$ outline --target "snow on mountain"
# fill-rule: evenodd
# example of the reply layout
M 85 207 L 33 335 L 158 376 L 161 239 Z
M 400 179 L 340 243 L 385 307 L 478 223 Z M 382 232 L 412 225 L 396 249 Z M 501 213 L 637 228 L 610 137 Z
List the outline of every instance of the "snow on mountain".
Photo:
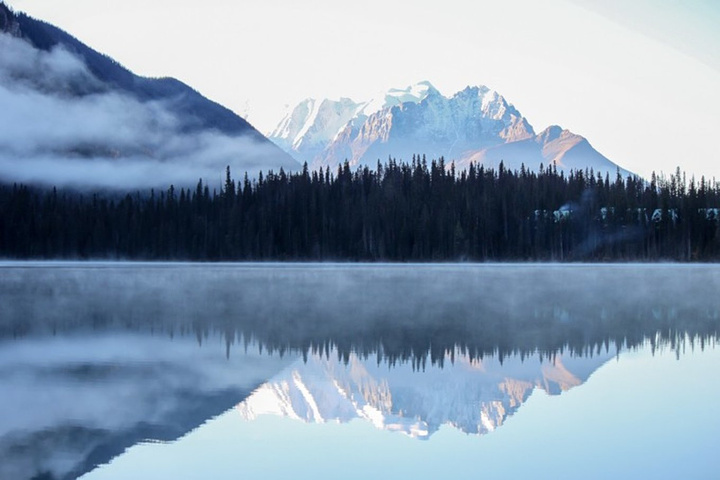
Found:
M 353 127 L 362 125 L 370 116 L 385 109 L 409 103 L 418 103 L 437 91 L 429 82 L 421 82 L 403 89 L 391 89 L 385 92 L 380 92 L 368 101 L 356 102 L 348 98 L 341 98 L 337 100 L 324 99 L 320 100 L 310 98 L 301 102 L 284 117 L 278 125 L 267 137 L 299 161 L 314 164 L 315 158 L 321 156 L 323 151 L 347 130 L 352 131 Z
M 337 139 L 315 163 L 319 165 L 334 165 L 346 158 L 354 165 L 374 162 L 392 157 L 408 160 L 415 154 L 425 154 L 431 158 L 459 159 L 467 151 L 480 146 L 489 146 L 529 138 L 534 135 L 532 128 L 522 116 L 497 93 L 485 87 L 469 87 L 448 99 L 434 89 L 419 103 L 406 103 L 384 108 L 370 116 L 361 127 L 347 137 Z M 337 152 L 346 151 L 345 158 L 338 157 Z
M 449 425 L 469 434 L 486 434 L 496 429 L 523 404 L 536 389 L 555 395 L 581 384 L 612 355 L 584 358 L 560 356 L 553 362 L 534 356 L 522 360 L 518 357 L 505 358 L 502 363 L 496 358 L 473 360 L 456 352 L 454 363 L 448 358 L 443 367 L 432 365 L 422 370 L 413 369 L 411 364 L 388 366 L 351 355 L 347 364 L 342 363 L 334 352 L 327 357 L 312 355 L 305 363 L 298 362 L 254 391 L 237 409 L 243 419 L 252 420 L 261 415 L 276 415 L 312 423 L 337 422 L 345 423 L 357 418 L 364 419 L 380 429 L 402 432 L 414 438 L 428 438 L 443 425 Z
M 468 87 L 449 97 L 444 96 L 427 81 L 401 89 L 392 89 L 366 102 L 306 100 L 298 105 L 268 137 L 301 162 L 307 162 L 314 168 L 336 165 L 348 160 L 351 165 L 367 164 L 373 166 L 378 160 L 385 161 L 389 157 L 407 161 L 415 154 L 425 154 L 429 160 L 443 156 L 448 164 L 454 161 L 459 168 L 466 168 L 472 161 L 496 168 L 502 160 L 509 169 L 520 169 L 521 165 L 534 170 L 542 164 L 546 166 L 554 163 L 560 169 L 580 169 L 591 168 L 595 171 L 615 173 L 617 166 L 594 149 L 585 138 L 554 125 L 537 135 L 527 119 L 499 93 L 484 86 Z
M 364 105 L 356 103 L 346 97 L 339 100 L 322 100 L 308 99 L 303 101 L 290 112 L 286 116 L 269 136 L 276 144 L 301 161 L 313 157 L 321 152 L 329 142 L 333 141 L 344 126 L 359 114 Z
M 383 109 L 392 107 L 407 103 L 419 103 L 429 96 L 438 93 L 434 86 L 428 81 L 423 81 L 407 87 L 403 89 L 396 88 L 392 88 L 388 91 L 377 94 L 370 100 L 364 103 L 361 112 L 365 117 L 367 117 Z

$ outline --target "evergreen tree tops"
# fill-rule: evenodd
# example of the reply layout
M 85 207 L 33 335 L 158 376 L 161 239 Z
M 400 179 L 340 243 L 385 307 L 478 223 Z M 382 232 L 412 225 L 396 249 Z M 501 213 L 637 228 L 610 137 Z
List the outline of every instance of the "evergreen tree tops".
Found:
M 508 171 L 501 162 L 497 170 L 474 164 L 460 173 L 440 159 L 428 162 L 424 157 L 415 157 L 407 164 L 391 159 L 373 169 L 366 166 L 352 169 L 347 162 L 337 168 L 310 171 L 306 164 L 299 172 L 271 171 L 236 181 L 227 167 L 224 185 L 219 193 L 201 182 L 193 189 L 141 192 L 126 195 L 82 194 L 17 185 L 0 187 L 0 255 L 15 258 L 107 258 L 223 260 L 480 261 L 495 260 L 534 261 L 717 260 L 720 256 L 720 186 L 713 181 L 688 179 L 679 170 L 668 178 L 653 175 L 649 183 L 637 177 L 605 176 L 589 171 L 558 172 L 554 166 L 543 167 L 536 173 L 523 167 L 518 171 Z

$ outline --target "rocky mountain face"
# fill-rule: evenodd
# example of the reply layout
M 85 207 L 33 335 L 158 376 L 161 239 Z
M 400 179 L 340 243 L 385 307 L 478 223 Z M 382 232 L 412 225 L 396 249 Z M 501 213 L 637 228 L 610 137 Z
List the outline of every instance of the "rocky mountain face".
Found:
M 327 144 L 339 130 L 343 128 L 361 113 L 363 105 L 358 104 L 347 98 L 342 98 L 336 101 L 327 99 L 321 100 L 308 99 L 302 102 L 287 116 L 280 123 L 270 135 L 281 148 L 288 152 L 301 152 L 304 158 L 313 157 L 322 153 Z
M 243 418 L 251 420 L 261 415 L 277 415 L 313 423 L 336 421 L 345 423 L 357 418 L 367 420 L 380 429 L 401 432 L 415 438 L 427 439 L 443 425 L 449 425 L 469 434 L 486 434 L 503 425 L 506 419 L 517 411 L 535 390 L 542 390 L 548 394 L 555 395 L 582 384 L 591 374 L 612 356 L 605 354 L 590 358 L 559 356 L 553 360 L 540 361 L 537 355 L 526 358 L 512 357 L 500 361 L 496 358 L 473 360 L 458 352 L 442 366 L 428 364 L 421 369 L 408 363 L 391 366 L 351 355 L 347 364 L 340 362 L 334 352 L 326 357 L 312 354 L 306 362 L 298 362 L 254 391 L 237 409 Z
M 0 127 L 5 133 L 0 139 L 0 181 L 117 188 L 128 187 L 195 185 L 199 178 L 221 179 L 226 165 L 231 165 L 238 174 L 245 170 L 252 174 L 261 169 L 296 168 L 300 165 L 235 113 L 210 100 L 180 81 L 172 78 L 148 78 L 135 75 L 111 58 L 96 51 L 57 27 L 13 11 L 0 1 L 0 104 Z
M 289 112 L 272 132 L 267 136 L 286 151 L 291 152 L 299 160 L 311 164 L 315 158 L 327 157 L 329 153 L 324 151 L 337 139 L 339 147 L 345 141 L 352 139 L 370 118 L 385 109 L 403 105 L 416 104 L 437 92 L 428 81 L 403 89 L 393 89 L 376 95 L 373 99 L 362 102 L 356 102 L 348 98 L 338 100 L 324 99 L 306 99 Z M 382 123 L 382 115 L 371 123 L 380 124 L 363 133 L 367 136 L 381 136 L 387 133 L 387 128 Z
M 502 160 L 506 168 L 519 170 L 522 165 L 531 170 L 554 164 L 559 169 L 588 169 L 615 174 L 617 166 L 593 148 L 585 138 L 553 125 L 537 135 L 526 118 L 499 93 L 484 86 L 468 87 L 449 97 L 444 96 L 427 81 L 401 90 L 395 88 L 367 102 L 355 102 L 346 98 L 339 100 L 305 100 L 289 113 L 268 137 L 301 162 L 306 162 L 314 167 L 334 166 L 347 160 L 351 165 L 367 164 L 373 166 L 378 160 L 384 161 L 391 157 L 408 161 L 415 155 L 425 155 L 429 159 L 445 158 L 446 163 L 455 162 L 459 168 L 465 168 L 472 162 L 497 168 Z M 320 105 L 314 109 L 308 105 Z

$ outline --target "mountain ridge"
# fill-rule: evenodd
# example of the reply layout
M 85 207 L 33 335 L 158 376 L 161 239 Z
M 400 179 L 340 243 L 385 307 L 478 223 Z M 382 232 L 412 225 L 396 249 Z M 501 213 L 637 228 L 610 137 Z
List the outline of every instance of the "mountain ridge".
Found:
M 227 165 L 254 175 L 261 169 L 296 169 L 300 166 L 291 156 L 271 142 L 243 118 L 179 80 L 171 77 L 151 78 L 137 75 L 110 57 L 97 51 L 58 27 L 13 10 L 0 1 L 0 39 L 5 56 L 0 63 L 0 95 L 7 108 L 0 112 L 0 123 L 8 133 L 0 142 L 0 178 L 4 181 L 115 188 L 178 185 L 189 186 L 197 184 L 198 178 L 220 179 Z M 37 123 L 33 131 L 28 124 Z
M 391 89 L 363 103 L 343 98 L 343 116 L 333 114 L 331 109 L 312 115 L 305 115 L 300 105 L 289 111 L 278 126 L 289 125 L 289 118 L 293 119 L 295 129 L 276 128 L 267 136 L 301 162 L 306 162 L 314 168 L 339 165 L 346 160 L 352 165 L 373 165 L 390 157 L 408 161 L 414 154 L 425 154 L 433 158 L 444 157 L 448 166 L 452 161 L 461 169 L 473 162 L 497 168 L 502 160 L 506 168 L 536 170 L 541 165 L 554 165 L 561 170 L 591 169 L 596 172 L 631 174 L 595 150 L 587 139 L 555 124 L 538 133 L 517 108 L 496 91 L 483 85 L 469 86 L 449 96 L 442 95 L 430 82 L 424 81 L 401 89 Z M 332 126 L 332 135 L 316 127 L 317 123 Z M 326 99 L 313 101 L 335 105 L 340 101 Z M 312 137 L 312 149 L 304 142 Z
M 195 115 L 202 119 L 204 127 L 212 124 L 216 128 L 225 133 L 236 133 L 249 129 L 250 134 L 263 136 L 246 121 L 225 107 L 203 96 L 196 90 L 179 80 L 171 77 L 163 77 L 153 78 L 136 75 L 109 56 L 96 51 L 65 31 L 49 23 L 31 17 L 21 12 L 16 13 L 5 6 L 4 2 L 0 2 L 0 11 L 3 11 L 3 15 L 10 18 L 8 25 L 17 36 L 30 42 L 35 48 L 46 51 L 61 46 L 80 56 L 91 72 L 97 78 L 121 89 L 132 93 L 141 99 L 156 99 L 159 95 L 165 97 L 181 94 L 190 96 L 191 104 L 182 107 L 188 111 L 192 108 L 196 108 Z M 0 27 L 3 32 L 7 30 Z

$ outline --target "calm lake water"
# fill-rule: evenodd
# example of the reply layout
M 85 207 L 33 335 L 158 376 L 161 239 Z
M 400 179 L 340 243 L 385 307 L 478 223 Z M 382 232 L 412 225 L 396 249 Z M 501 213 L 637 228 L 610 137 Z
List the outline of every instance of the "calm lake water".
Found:
M 430 265 L 37 263 L 0 263 L 0 479 L 136 479 L 439 478 L 462 475 L 466 478 L 720 478 L 716 455 L 720 413 L 714 406 L 720 394 L 720 266 L 710 265 Z

